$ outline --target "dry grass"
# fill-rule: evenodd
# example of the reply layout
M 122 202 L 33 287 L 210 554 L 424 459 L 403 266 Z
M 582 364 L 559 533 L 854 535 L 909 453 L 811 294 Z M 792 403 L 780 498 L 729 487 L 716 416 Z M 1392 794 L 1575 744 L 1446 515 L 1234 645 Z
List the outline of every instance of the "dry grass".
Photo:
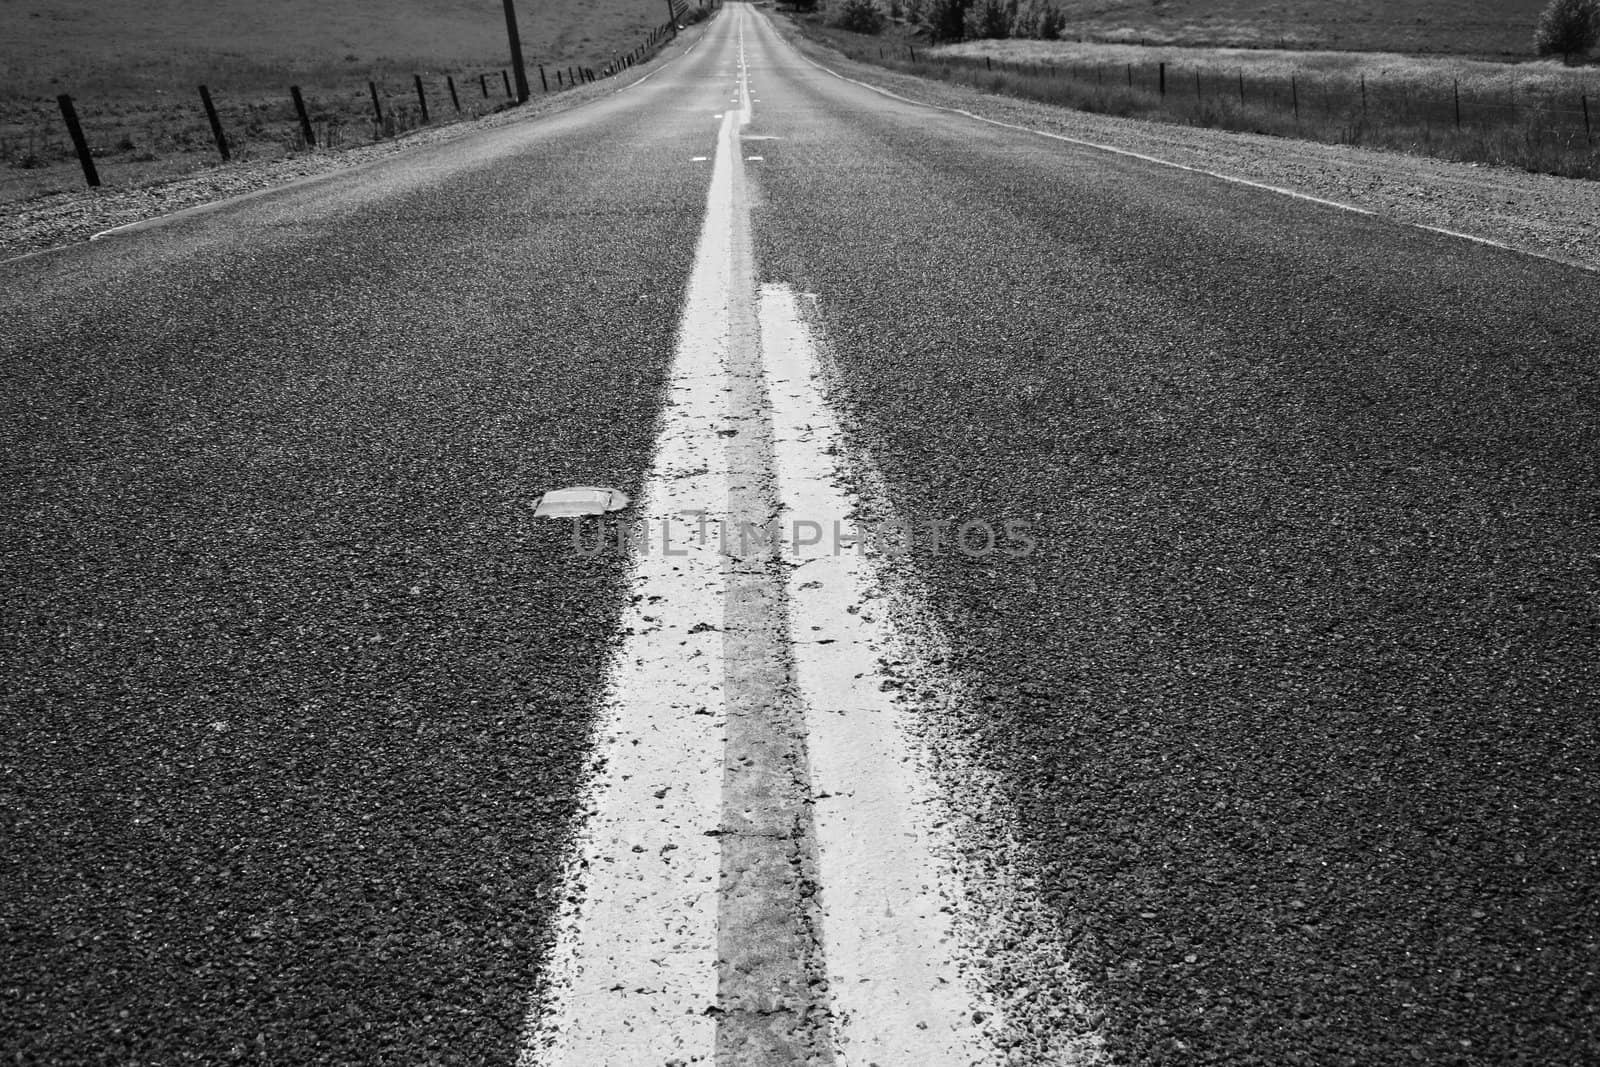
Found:
M 1458 57 L 1421 57 L 1396 54 L 1173 47 L 1015 40 L 969 42 L 929 49 L 901 37 L 861 37 L 805 20 L 805 29 L 853 58 L 1001 93 L 1099 113 L 1398 150 L 1474 162 L 1487 162 L 1572 177 L 1600 178 L 1600 70 L 1545 61 L 1510 64 Z M 1160 91 L 1160 65 L 1166 63 L 1166 93 Z M 1585 101 L 1591 113 L 1586 129 Z
M 1505 56 L 1530 56 L 1533 25 L 1546 0 L 1273 0 L 1059 0 L 1068 17 L 1067 37 L 1091 40 L 1168 45 L 1228 46 Z
M 287 88 L 301 86 L 322 146 L 340 147 L 403 131 L 421 122 L 411 76 L 423 75 L 433 122 L 456 120 L 444 78 L 454 76 L 464 118 L 506 103 L 502 69 L 509 66 L 500 0 L 278 0 L 271 4 L 243 0 L 0 0 L 8 32 L 0 36 L 0 200 L 20 199 L 81 186 L 82 180 L 54 98 L 71 93 L 106 185 L 126 184 L 193 171 L 219 162 L 195 86 L 209 85 L 237 159 L 272 158 L 305 149 Z M 636 45 L 667 17 L 664 0 L 522 0 L 518 13 L 527 62 L 547 66 L 555 90 L 557 69 L 600 66 Z M 386 116 L 384 128 L 375 124 L 367 81 L 378 82 Z M 537 70 L 530 66 L 532 90 L 541 92 Z M 481 90 L 479 74 L 487 74 L 488 97 Z

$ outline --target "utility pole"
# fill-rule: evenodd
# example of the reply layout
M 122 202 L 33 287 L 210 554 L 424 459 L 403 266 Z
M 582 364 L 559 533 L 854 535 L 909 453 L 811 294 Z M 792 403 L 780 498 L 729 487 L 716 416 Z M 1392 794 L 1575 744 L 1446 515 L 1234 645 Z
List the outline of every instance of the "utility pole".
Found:
M 530 96 L 514 5 L 514 0 L 503 0 L 509 46 L 515 81 L 517 103 L 526 103 Z

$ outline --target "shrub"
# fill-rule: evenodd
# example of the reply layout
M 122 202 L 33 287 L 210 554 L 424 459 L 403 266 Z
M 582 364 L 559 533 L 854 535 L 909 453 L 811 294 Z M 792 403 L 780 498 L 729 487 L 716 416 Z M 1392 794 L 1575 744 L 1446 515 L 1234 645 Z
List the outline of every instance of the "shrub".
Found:
M 1008 3 L 1003 0 L 979 0 L 967 10 L 964 29 L 967 37 L 982 39 L 1002 39 L 1010 36 L 1012 23 L 1016 12 L 1015 1 Z
M 1049 40 L 1058 38 L 1065 26 L 1065 16 L 1052 0 L 1026 0 L 1013 17 L 1011 28 L 1011 36 Z
M 971 5 L 971 0 L 928 0 L 922 11 L 922 22 L 927 28 L 932 39 L 937 42 L 958 41 L 965 37 L 965 22 L 968 9 Z
M 875 0 L 846 0 L 838 6 L 832 20 L 834 25 L 848 31 L 865 34 L 877 34 L 881 32 L 886 21 L 884 13 Z
M 1600 39 L 1600 3 L 1595 0 L 1552 0 L 1540 15 L 1534 37 L 1535 48 L 1540 55 L 1560 54 L 1569 61 L 1590 51 Z
M 1066 19 L 1062 10 L 1053 3 L 1044 3 L 1042 7 L 1033 34 L 1037 38 L 1045 40 L 1054 40 L 1060 37 L 1066 26 Z

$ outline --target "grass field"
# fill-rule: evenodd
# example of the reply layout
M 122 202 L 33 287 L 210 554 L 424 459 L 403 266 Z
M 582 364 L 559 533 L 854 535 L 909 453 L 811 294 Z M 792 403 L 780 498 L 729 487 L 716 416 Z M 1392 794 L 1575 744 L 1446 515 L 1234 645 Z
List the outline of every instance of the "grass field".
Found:
M 213 94 L 238 158 L 270 158 L 302 149 L 288 86 L 301 85 L 321 142 L 340 146 L 370 141 L 376 133 L 367 81 L 378 83 L 391 135 L 421 121 L 411 77 L 423 74 L 433 121 L 456 118 L 444 76 L 454 76 L 462 114 L 469 116 L 506 103 L 501 70 L 509 65 L 501 0 L 62 0 L 0 0 L 0 200 L 13 200 L 83 185 L 55 100 L 58 93 L 71 93 L 107 186 L 188 172 L 218 161 L 195 87 L 205 83 Z M 530 64 L 545 64 L 555 88 L 555 71 L 583 65 L 596 68 L 636 45 L 667 17 L 666 0 L 522 0 L 518 10 L 524 53 Z M 532 90 L 541 92 L 537 72 L 530 66 Z M 486 73 L 487 96 L 478 76 Z
M 852 58 L 996 92 L 1099 113 L 1404 151 L 1471 162 L 1487 162 L 1577 178 L 1600 178 L 1600 66 L 1566 66 L 1556 60 L 1496 61 L 1459 55 L 1111 44 L 1065 40 L 977 40 L 933 47 L 901 25 L 878 37 L 847 33 L 810 16 L 798 19 L 805 31 Z
M 1546 0 L 1058 0 L 1068 17 L 1067 37 L 1106 42 L 1338 50 L 1351 50 L 1496 56 L 1531 56 L 1532 28 Z

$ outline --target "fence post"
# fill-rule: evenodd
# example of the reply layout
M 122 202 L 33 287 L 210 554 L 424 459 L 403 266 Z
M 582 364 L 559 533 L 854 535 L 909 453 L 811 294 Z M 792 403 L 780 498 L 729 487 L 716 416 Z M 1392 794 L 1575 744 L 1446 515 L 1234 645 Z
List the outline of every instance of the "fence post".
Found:
M 207 87 L 201 84 L 198 89 L 207 116 L 220 157 L 225 162 L 230 160 L 230 150 L 218 115 Z
M 1297 122 L 1299 119 L 1299 108 L 1298 101 L 1297 80 L 1295 75 L 1291 75 L 1291 89 L 1293 112 Z
M 1360 77 L 1360 85 L 1362 109 L 1362 114 L 1364 121 L 1367 116 L 1368 109 L 1367 100 L 1367 90 L 1364 73 Z
M 677 26 L 676 21 L 677 17 L 677 13 L 674 7 L 673 0 L 667 0 L 667 5 L 669 13 L 669 24 L 671 28 L 674 40 L 677 35 Z
M 291 94 L 293 103 L 297 112 L 303 137 L 308 147 L 315 147 L 315 136 L 299 86 L 291 86 Z
M 487 86 L 486 74 L 480 73 L 480 88 L 484 99 L 488 99 L 489 93 Z
M 992 62 L 989 56 L 985 55 L 986 70 L 992 71 Z
M 1580 94 L 1581 103 L 1584 120 L 1586 139 L 1591 138 L 1591 127 L 1589 107 L 1586 92 Z
M 1459 88 L 1459 79 L 1454 79 L 1453 84 L 1455 119 L 1455 126 L 1458 131 L 1461 127 L 1461 112 Z
M 451 99 L 455 110 L 459 113 L 461 109 L 455 84 L 453 80 L 453 76 L 447 75 L 447 83 Z
M 530 93 L 525 68 L 525 62 L 520 41 L 520 33 L 514 7 L 514 0 L 503 0 L 504 15 L 506 24 L 510 57 L 516 81 L 516 99 L 518 104 L 524 104 L 528 101 Z M 508 79 L 507 84 L 507 96 L 511 96 Z
M 100 180 L 88 146 L 77 117 L 70 96 L 66 94 L 59 94 L 58 103 L 76 151 L 88 186 L 97 188 L 100 184 Z
M 430 120 L 427 103 L 422 80 L 419 75 L 414 75 L 414 84 L 417 97 L 418 97 L 422 124 L 429 124 Z
M 1197 69 L 1195 75 L 1196 94 L 1197 102 L 1203 104 L 1203 95 L 1200 69 Z
M 381 130 L 383 122 L 383 114 L 379 94 L 375 82 L 369 80 L 369 90 L 376 122 Z
M 549 91 L 548 83 L 545 70 L 541 64 L 539 67 L 539 71 L 543 92 L 548 93 Z
M 1239 100 L 1242 109 L 1245 105 L 1245 88 L 1242 67 L 1238 73 Z
M 509 75 L 505 69 L 501 70 L 506 95 L 508 99 L 513 97 L 510 79 Z
M 1163 97 L 1166 95 L 1166 63 L 1161 61 L 1158 65 L 1158 79 L 1159 95 Z
M 1131 63 L 1127 65 L 1127 82 L 1130 89 L 1133 87 L 1134 81 L 1132 64 Z

